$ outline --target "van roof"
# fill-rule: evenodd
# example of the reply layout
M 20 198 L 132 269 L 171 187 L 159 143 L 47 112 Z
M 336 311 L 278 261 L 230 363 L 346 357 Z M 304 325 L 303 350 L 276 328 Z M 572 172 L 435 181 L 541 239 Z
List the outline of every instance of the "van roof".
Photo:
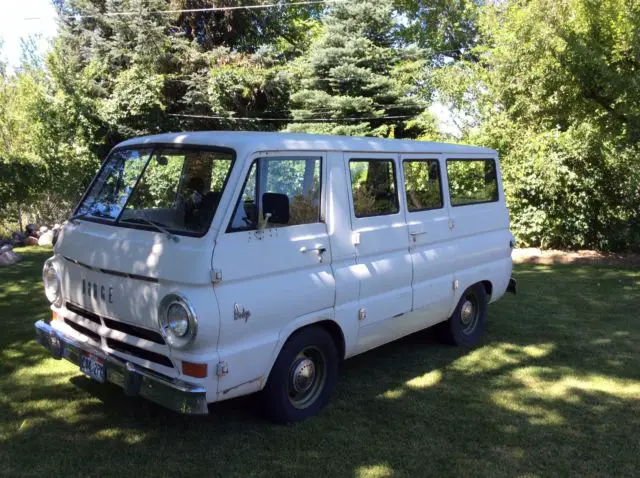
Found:
M 166 143 L 190 145 L 207 145 L 231 148 L 239 153 L 248 149 L 255 151 L 290 150 L 378 152 L 403 153 L 412 153 L 495 154 L 495 150 L 479 147 L 456 144 L 408 140 L 385 139 L 370 137 L 356 137 L 297 133 L 261 132 L 245 131 L 241 132 L 225 131 L 192 132 L 169 133 L 133 138 L 120 143 L 118 147 L 159 143 Z

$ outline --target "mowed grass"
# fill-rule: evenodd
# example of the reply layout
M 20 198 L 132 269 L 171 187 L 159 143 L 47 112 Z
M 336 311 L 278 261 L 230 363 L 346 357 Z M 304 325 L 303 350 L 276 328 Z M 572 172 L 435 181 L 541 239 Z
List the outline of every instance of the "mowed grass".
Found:
M 488 329 L 482 344 L 472 350 L 439 345 L 431 332 L 416 334 L 345 362 L 336 391 L 328 407 L 318 417 L 290 426 L 277 426 L 263 420 L 257 412 L 257 399 L 250 397 L 214 405 L 208 417 L 183 417 L 142 400 L 126 398 L 116 386 L 97 384 L 82 376 L 72 364 L 51 359 L 33 340 L 33 322 L 49 314 L 40 281 L 41 264 L 50 253 L 25 248 L 23 263 L 0 271 L 0 476 L 334 476 L 638 476 L 640 469 L 640 270 L 585 266 L 520 266 L 515 269 L 520 291 L 517 297 L 510 295 L 490 307 Z

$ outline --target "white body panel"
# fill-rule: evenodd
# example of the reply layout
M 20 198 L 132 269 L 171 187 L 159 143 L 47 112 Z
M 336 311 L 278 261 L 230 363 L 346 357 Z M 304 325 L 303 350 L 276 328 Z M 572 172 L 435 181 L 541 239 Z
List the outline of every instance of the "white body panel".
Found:
M 425 210 L 412 212 L 407 209 L 407 216 L 410 250 L 413 267 L 413 310 L 422 312 L 424 319 L 423 326 L 430 326 L 449 316 L 454 302 L 453 280 L 456 262 L 456 251 L 451 242 L 452 234 L 450 227 L 449 202 L 447 194 L 444 190 L 442 196 L 443 208 Z M 406 154 L 401 156 L 401 161 L 418 160 L 433 160 L 439 162 L 441 178 L 444 174 L 443 155 L 427 154 Z
M 361 320 L 356 353 L 362 352 L 389 341 L 389 337 L 394 335 L 393 330 L 397 328 L 389 318 L 398 317 L 412 310 L 412 266 L 409 245 L 407 226 L 401 200 L 398 213 L 368 217 L 355 217 L 350 186 L 346 185 L 350 204 L 349 208 L 356 253 L 356 279 L 359 283 L 358 308 L 365 308 L 366 319 Z M 344 164 L 347 169 L 350 160 L 366 159 L 391 160 L 398 172 L 397 155 L 373 153 L 344 153 Z
M 345 358 L 447 319 L 465 288 L 482 281 L 490 288 L 492 302 L 504 295 L 511 273 L 509 218 L 498 172 L 498 201 L 486 203 L 452 207 L 447 192 L 446 158 L 492 158 L 499 172 L 497 153 L 488 149 L 434 143 L 306 135 L 213 132 L 162 135 L 129 140 L 118 147 L 161 144 L 204 145 L 231 148 L 237 156 L 209 231 L 202 237 L 181 237 L 177 244 L 160 232 L 125 228 L 85 221 L 66 224 L 55 248 L 56 263 L 62 275 L 63 306 L 55 309 L 66 319 L 101 337 L 104 350 L 165 375 L 200 384 L 207 389 L 207 400 L 212 402 L 261 390 L 283 344 L 299 328 L 322 321 L 340 332 L 335 337 Z M 228 228 L 253 159 L 271 156 L 321 157 L 320 222 L 231 233 Z M 198 330 L 195 341 L 184 349 L 177 349 L 120 331 L 107 330 L 67 309 L 67 302 L 99 316 L 150 331 L 158 331 L 158 307 L 162 297 L 171 292 L 187 297 L 197 314 Z M 396 171 L 399 212 L 386 215 L 355 217 L 348 163 L 353 158 L 392 160 Z M 427 159 L 439 160 L 443 192 L 442 208 L 409 213 L 405 199 L 403 159 Z M 106 339 L 112 335 L 126 344 L 167 357 L 172 366 L 109 348 Z M 207 377 L 198 379 L 182 374 L 182 360 L 208 364 Z M 97 295 L 83 291 L 83 283 L 97 284 Z M 82 333 L 66 324 L 57 324 L 82 340 Z

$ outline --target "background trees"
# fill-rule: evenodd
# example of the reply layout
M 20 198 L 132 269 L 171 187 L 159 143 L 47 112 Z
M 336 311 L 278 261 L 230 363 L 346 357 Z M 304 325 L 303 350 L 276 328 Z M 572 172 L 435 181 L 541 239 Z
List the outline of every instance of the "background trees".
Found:
M 640 2 L 571 0 L 532 0 L 525 2 L 506 2 L 484 7 L 478 21 L 479 42 L 472 52 L 475 59 L 465 59 L 442 70 L 442 89 L 461 110 L 476 119 L 465 132 L 465 140 L 495 147 L 502 155 L 506 189 L 514 227 L 521 244 L 551 247 L 585 247 L 615 250 L 640 247 L 640 166 L 638 152 L 640 125 Z
M 364 0 L 356 3 L 338 4 L 323 17 L 321 31 L 311 44 L 307 53 L 294 65 L 296 90 L 291 96 L 293 123 L 287 128 L 292 131 L 320 132 L 334 134 L 407 137 L 412 135 L 411 128 L 407 128 L 406 120 L 419 114 L 427 108 L 425 80 L 426 73 L 425 54 L 423 49 L 405 46 L 398 35 L 400 30 L 394 18 L 392 6 L 388 3 L 371 0 Z
M 361 1 L 234 10 L 157 13 L 161 11 L 211 7 L 209 0 L 53 0 L 61 14 L 59 35 L 45 61 L 31 60 L 15 73 L 0 66 L 0 212 L 3 223 L 16 221 L 18 208 L 50 222 L 64 217 L 111 146 L 126 137 L 170 130 L 227 129 L 286 130 L 460 141 L 494 147 L 501 153 L 508 203 L 519 244 L 616 250 L 640 248 L 640 166 L 638 162 L 640 131 L 640 2 L 636 0 L 514 0 L 487 3 L 474 0 L 436 0 L 427 3 L 411 0 Z M 429 108 L 435 101 L 448 105 L 461 132 L 455 137 L 439 132 Z M 220 0 L 219 7 L 273 2 Z

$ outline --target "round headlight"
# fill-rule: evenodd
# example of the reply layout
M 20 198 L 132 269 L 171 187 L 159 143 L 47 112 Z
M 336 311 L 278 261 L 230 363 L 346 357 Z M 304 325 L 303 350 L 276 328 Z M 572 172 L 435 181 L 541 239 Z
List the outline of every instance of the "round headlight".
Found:
M 178 337 L 183 337 L 189 332 L 189 321 L 188 312 L 182 304 L 176 303 L 172 303 L 169 307 L 167 313 L 167 319 L 168 327 L 172 334 Z
M 160 304 L 158 315 L 159 324 L 161 332 L 167 343 L 171 346 L 177 348 L 183 348 L 189 345 L 195 338 L 197 331 L 197 322 L 194 309 L 185 298 L 177 294 L 169 294 L 163 298 Z
M 53 263 L 53 259 L 51 258 L 44 262 L 43 273 L 42 272 L 45 294 L 47 298 L 53 305 L 60 306 L 61 304 L 61 279 Z

